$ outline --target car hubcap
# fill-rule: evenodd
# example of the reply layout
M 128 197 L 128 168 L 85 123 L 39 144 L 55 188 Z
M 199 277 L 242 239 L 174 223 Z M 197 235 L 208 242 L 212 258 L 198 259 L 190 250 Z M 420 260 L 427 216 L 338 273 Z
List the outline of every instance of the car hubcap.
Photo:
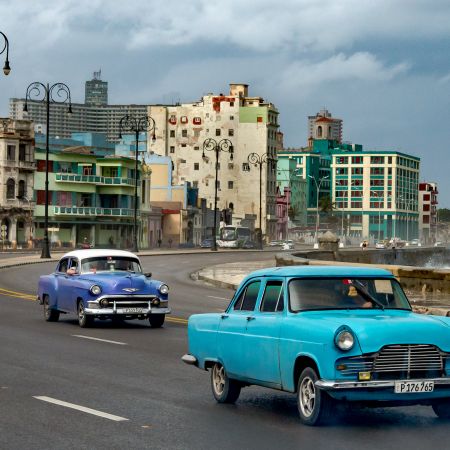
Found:
M 83 307 L 82 303 L 80 303 L 79 310 L 79 321 L 82 322 L 83 322 L 85 315 L 84 311 L 84 307 Z
M 301 411 L 305 417 L 309 417 L 313 413 L 315 404 L 315 386 L 314 382 L 311 378 L 307 377 L 303 379 L 300 387 L 299 400 Z
M 224 367 L 222 366 L 215 365 L 213 369 L 213 382 L 214 388 L 216 392 L 218 395 L 222 395 L 224 389 L 225 383 L 225 376 Z

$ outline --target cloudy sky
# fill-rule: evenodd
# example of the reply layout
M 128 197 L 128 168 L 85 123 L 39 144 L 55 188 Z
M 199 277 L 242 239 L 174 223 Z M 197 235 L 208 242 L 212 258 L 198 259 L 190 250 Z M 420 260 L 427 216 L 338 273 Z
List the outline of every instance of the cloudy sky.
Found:
M 0 29 L 9 37 L 11 73 L 8 77 L 0 76 L 0 116 L 7 116 L 9 97 L 23 97 L 27 86 L 32 81 L 65 82 L 70 86 L 73 102 L 84 102 L 84 81 L 91 78 L 94 71 L 101 69 L 103 79 L 109 82 L 109 103 L 154 103 L 197 100 L 207 92 L 227 92 L 229 82 L 244 82 L 250 84 L 250 95 L 261 96 L 279 107 L 281 128 L 285 136 L 285 146 L 305 146 L 307 136 L 306 117 L 325 107 L 335 116 L 344 119 L 344 140 L 363 144 L 366 149 L 396 149 L 422 158 L 421 179 L 439 182 L 440 206 L 450 208 L 450 2 L 446 0 L 285 0 L 281 2 L 268 0 L 0 0 Z

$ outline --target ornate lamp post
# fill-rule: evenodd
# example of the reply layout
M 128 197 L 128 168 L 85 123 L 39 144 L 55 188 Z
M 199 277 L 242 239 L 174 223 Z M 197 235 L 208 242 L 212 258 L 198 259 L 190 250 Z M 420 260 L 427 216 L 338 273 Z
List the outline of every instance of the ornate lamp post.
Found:
M 261 155 L 253 152 L 248 155 L 248 161 L 249 165 L 247 171 L 251 170 L 250 169 L 250 165 L 254 165 L 255 167 L 259 167 L 259 247 L 261 251 L 263 249 L 262 230 L 262 168 L 264 164 L 270 165 L 272 171 L 276 170 L 277 159 L 273 158 L 266 153 Z
M 211 248 L 212 251 L 217 251 L 216 233 L 217 231 L 217 219 L 218 181 L 219 157 L 220 152 L 230 153 L 230 161 L 234 160 L 233 159 L 233 153 L 234 151 L 232 142 L 228 139 L 223 139 L 218 142 L 210 137 L 203 142 L 203 151 L 202 156 L 203 160 L 206 160 L 206 156 L 205 151 L 211 151 L 215 152 L 215 179 L 214 202 L 214 221 L 213 240 L 213 244 Z
M 3 71 L 6 76 L 9 75 L 9 74 L 11 70 L 8 58 L 9 54 L 9 42 L 6 35 L 2 32 L 0 30 L 0 36 L 1 34 L 4 39 L 5 43 L 3 48 L 0 52 L 0 54 L 3 54 L 6 50 L 6 56 L 5 63 L 3 69 Z
M 25 102 L 23 110 L 24 112 L 28 112 L 28 100 L 33 101 L 40 101 L 46 103 L 46 151 L 45 184 L 45 221 L 44 240 L 42 249 L 41 258 L 51 258 L 48 234 L 48 206 L 49 202 L 48 193 L 48 187 L 49 183 L 48 178 L 49 152 L 49 139 L 50 117 L 50 103 L 64 103 L 68 102 L 68 114 L 72 113 L 71 97 L 69 87 L 63 83 L 56 83 L 52 85 L 46 84 L 39 82 L 32 82 L 27 88 Z M 55 93 L 57 97 L 54 98 Z
M 316 223 L 315 234 L 314 245 L 317 246 L 318 240 L 317 242 L 318 237 L 319 219 L 319 197 L 320 189 L 321 185 L 324 180 L 329 178 L 329 176 L 325 176 L 319 179 L 318 183 L 315 177 L 316 176 L 308 175 L 309 178 L 313 179 L 317 189 L 316 213 Z
M 142 132 L 152 132 L 152 142 L 156 141 L 155 130 L 155 122 L 153 118 L 147 115 L 139 117 L 135 117 L 127 114 L 120 119 L 119 126 L 119 138 L 122 138 L 122 133 L 135 133 L 135 181 L 134 204 L 134 220 L 133 243 L 133 252 L 138 252 L 138 238 L 137 240 L 138 230 L 137 216 L 138 206 L 138 157 L 139 153 L 138 149 L 139 139 L 139 134 Z

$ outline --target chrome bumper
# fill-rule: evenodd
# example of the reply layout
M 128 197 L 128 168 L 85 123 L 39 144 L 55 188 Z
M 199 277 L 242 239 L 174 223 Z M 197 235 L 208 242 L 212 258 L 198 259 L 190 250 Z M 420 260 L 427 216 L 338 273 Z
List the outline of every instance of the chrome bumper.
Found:
M 137 316 L 157 314 L 170 314 L 171 312 L 170 308 L 161 308 L 155 307 L 153 308 L 146 308 L 141 311 L 143 312 L 124 312 L 120 309 L 108 308 L 85 308 L 85 313 L 89 315 L 101 316 L 104 315 L 111 316 L 115 315 L 116 316 L 120 315 L 129 316 Z
M 356 382 L 357 381 L 347 381 L 325 380 L 318 380 L 315 384 L 317 388 L 327 391 L 332 391 L 366 389 L 379 389 L 394 388 L 396 381 L 403 381 L 412 382 L 416 381 L 420 382 L 425 381 L 432 381 L 436 385 L 450 388 L 450 378 L 433 378 L 429 379 L 419 379 L 397 380 L 380 380 Z
M 198 366 L 198 361 L 196 357 L 192 355 L 188 354 L 184 354 L 181 358 L 183 362 L 189 365 L 193 365 Z

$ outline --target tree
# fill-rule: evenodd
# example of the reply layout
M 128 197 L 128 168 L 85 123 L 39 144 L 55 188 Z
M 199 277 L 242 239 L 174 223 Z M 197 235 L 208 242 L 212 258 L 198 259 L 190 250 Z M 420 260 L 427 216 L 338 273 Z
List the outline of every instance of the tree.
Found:
M 334 204 L 330 196 L 325 196 L 319 199 L 319 208 L 322 212 L 327 213 L 329 213 L 333 211 L 335 205 Z

